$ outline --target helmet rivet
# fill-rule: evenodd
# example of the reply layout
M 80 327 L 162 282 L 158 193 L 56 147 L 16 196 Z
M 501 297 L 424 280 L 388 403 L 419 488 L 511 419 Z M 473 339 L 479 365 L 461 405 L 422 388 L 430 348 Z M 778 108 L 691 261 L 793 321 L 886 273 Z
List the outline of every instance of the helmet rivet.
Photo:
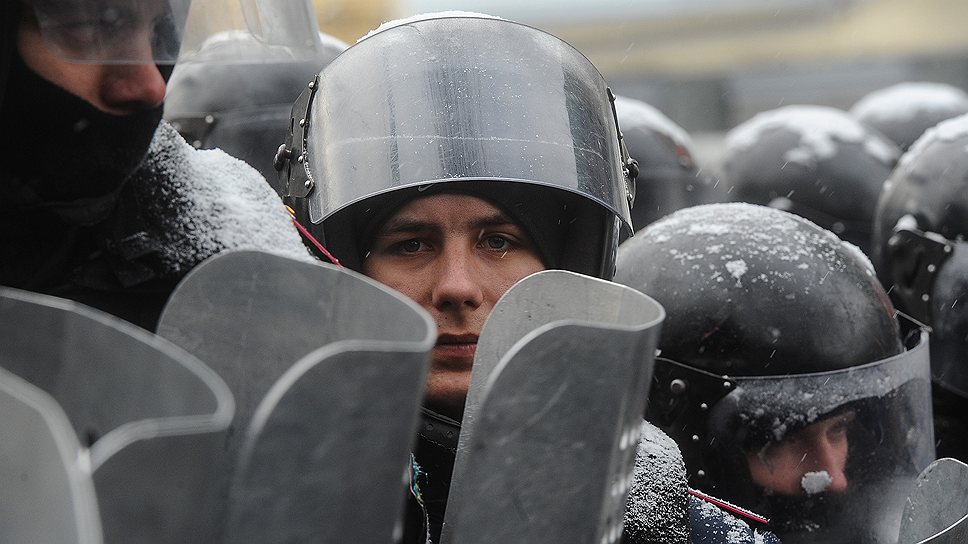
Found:
M 927 267 L 927 271 L 930 273 L 934 273 L 936 270 L 936 265 L 934 264 L 929 264 Z
M 708 409 L 708 404 L 706 403 L 701 403 L 699 407 L 700 407 L 700 409 L 704 411 Z
M 680 378 L 676 378 L 671 381 L 669 385 L 670 391 L 672 394 L 677 396 L 685 393 L 688 388 L 688 382 Z
M 306 123 L 306 119 L 305 118 L 301 118 L 303 119 L 300 119 L 299 124 L 300 127 L 305 127 Z
M 929 301 L 930 297 L 927 293 L 921 295 L 921 300 L 925 302 Z
M 724 389 L 730 389 L 732 388 L 732 384 L 728 381 L 724 381 L 723 384 Z
M 308 88 L 311 89 L 315 89 L 315 81 L 310 81 L 308 85 Z
M 691 439 L 692 439 L 693 442 L 699 442 L 700 438 L 698 435 L 692 435 Z
M 210 124 L 214 123 L 214 116 L 209 114 L 205 116 L 204 120 L 206 124 Z
M 301 164 L 302 163 L 305 161 L 305 154 L 300 154 L 297 158 L 297 162 Z
M 952 247 L 949 245 L 945 245 L 944 248 L 944 252 L 947 253 L 951 253 L 952 251 Z
M 304 183 L 304 187 L 307 189 L 309 189 L 311 186 L 311 182 L 310 180 L 306 180 Z
M 703 470 L 698 470 L 697 472 L 697 476 L 701 477 L 705 477 L 706 475 L 705 471 Z

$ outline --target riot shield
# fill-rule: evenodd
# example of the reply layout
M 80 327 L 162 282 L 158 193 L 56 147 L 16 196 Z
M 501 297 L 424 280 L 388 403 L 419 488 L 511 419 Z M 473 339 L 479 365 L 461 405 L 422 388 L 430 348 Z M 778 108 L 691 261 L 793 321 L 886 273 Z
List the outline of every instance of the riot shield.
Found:
M 951 458 L 943 458 L 935 461 L 920 474 L 907 500 L 899 533 L 899 544 L 959 544 L 968 541 L 968 465 Z
M 33 468 L 34 480 L 25 471 L 23 485 L 71 485 L 69 495 L 54 494 L 55 489 L 32 488 L 53 506 L 72 497 L 78 526 L 90 523 L 90 513 L 100 511 L 104 543 L 210 542 L 214 527 L 211 516 L 216 499 L 212 491 L 212 467 L 218 464 L 224 434 L 233 413 L 233 401 L 225 384 L 198 360 L 163 339 L 109 315 L 66 300 L 4 288 L 0 292 L 1 365 L 18 379 L 5 380 L 8 392 L 19 389 L 21 403 L 18 411 L 25 425 L 16 438 L 30 437 L 37 449 L 20 452 L 31 456 L 29 462 L 52 463 L 48 468 Z M 51 435 L 44 437 L 37 418 L 43 418 Z M 91 481 L 96 492 L 97 504 L 89 506 Z M 3 486 L 2 493 L 15 492 L 16 487 Z M 95 528 L 86 527 L 88 542 Z M 17 447 L 4 439 L 4 449 Z M 66 518 L 50 523 L 70 523 Z M 60 505 L 61 513 L 71 506 Z M 58 540 L 43 538 L 38 543 Z
M 82 449 L 66 415 L 48 394 L 0 367 L 0 437 L 0 479 L 0 539 L 4 542 L 59 542 L 71 544 L 101 544 L 102 538 L 96 498 L 91 475 L 76 462 Z
M 222 376 L 236 396 L 238 407 L 221 484 L 230 499 L 225 516 L 224 540 L 232 542 L 391 542 L 404 503 L 405 487 L 402 476 L 407 469 L 430 352 L 436 339 L 436 330 L 429 316 L 418 305 L 388 288 L 361 275 L 327 265 L 299 261 L 264 253 L 241 251 L 213 257 L 192 271 L 175 290 L 161 317 L 159 332 L 209 363 Z
M 504 542 L 616 542 L 620 536 L 659 329 L 665 311 L 654 300 L 630 288 L 578 274 L 558 270 L 535 273 L 511 287 L 497 303 L 482 331 L 468 395 L 442 537 L 444 543 Z

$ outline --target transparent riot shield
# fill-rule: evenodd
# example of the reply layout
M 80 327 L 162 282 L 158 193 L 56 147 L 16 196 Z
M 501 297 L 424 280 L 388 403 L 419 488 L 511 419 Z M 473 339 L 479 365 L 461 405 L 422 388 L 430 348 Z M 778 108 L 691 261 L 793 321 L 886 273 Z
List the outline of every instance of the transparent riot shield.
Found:
M 665 312 L 653 299 L 624 286 L 565 271 L 544 271 L 530 276 L 510 288 L 495 306 L 482 331 L 468 395 L 442 537 L 444 543 L 505 542 L 616 542 L 620 536 L 660 323 Z
M 960 544 L 968 541 L 968 465 L 952 458 L 944 458 L 935 461 L 919 475 L 906 501 L 899 534 L 899 544 Z
M 241 251 L 218 255 L 193 270 L 176 289 L 160 319 L 159 332 L 209 363 L 222 376 L 236 396 L 238 408 L 220 485 L 231 499 L 223 515 L 225 542 L 392 542 L 405 498 L 404 474 L 407 469 L 430 352 L 437 337 L 431 317 L 409 299 L 361 275 L 326 265 L 299 261 L 264 253 Z
M 77 461 L 82 449 L 68 419 L 55 400 L 43 391 L 0 367 L 0 437 L 0 481 L 0 540 L 7 542 L 59 542 L 71 544 L 100 544 L 102 540 L 95 493 L 91 476 Z
M 96 542 L 96 512 L 100 512 L 104 543 L 161 543 L 210 542 L 213 535 L 212 510 L 217 499 L 213 491 L 212 469 L 220 462 L 221 444 L 233 411 L 233 401 L 225 383 L 199 361 L 167 341 L 109 315 L 66 300 L 5 288 L 0 292 L 0 363 L 4 370 L 4 450 L 19 452 L 19 457 L 4 457 L 2 463 L 27 463 L 18 485 L 3 485 L 5 517 L 11 513 L 6 508 L 20 501 L 20 491 L 35 501 L 48 501 L 31 515 L 62 514 L 66 517 L 41 521 L 51 526 L 76 524 L 81 542 Z M 56 542 L 49 532 L 39 539 L 2 538 L 6 541 Z M 92 482 L 98 504 L 90 504 Z M 6 481 L 12 470 L 9 465 L 3 467 Z M 0 533 L 12 528 L 5 519 Z

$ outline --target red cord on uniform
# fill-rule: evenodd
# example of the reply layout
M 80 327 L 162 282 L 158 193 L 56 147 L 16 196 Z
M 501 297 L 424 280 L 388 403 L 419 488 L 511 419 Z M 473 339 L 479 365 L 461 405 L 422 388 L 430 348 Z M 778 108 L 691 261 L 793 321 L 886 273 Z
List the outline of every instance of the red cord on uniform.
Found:
M 344 268 L 335 257 L 304 227 L 296 220 L 294 210 L 287 205 L 286 208 L 291 217 L 293 224 L 301 235 L 312 243 L 316 249 L 317 249 L 334 264 L 340 268 Z
M 688 487 L 688 493 L 699 499 L 715 505 L 741 517 L 755 521 L 764 524 L 769 524 L 770 520 L 751 511 L 741 507 L 732 504 L 726 501 L 706 494 Z

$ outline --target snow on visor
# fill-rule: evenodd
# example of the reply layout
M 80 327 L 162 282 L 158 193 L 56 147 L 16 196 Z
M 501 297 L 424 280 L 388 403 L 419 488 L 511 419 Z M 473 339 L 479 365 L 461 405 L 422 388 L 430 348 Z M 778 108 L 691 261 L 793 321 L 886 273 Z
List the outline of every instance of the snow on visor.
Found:
M 918 406 L 930 406 L 930 371 L 927 333 L 922 333 L 917 345 L 901 354 L 867 364 L 840 370 L 799 375 L 768 376 L 731 378 L 737 386 L 711 409 L 710 425 L 713 436 L 718 440 L 735 441 L 738 429 L 753 429 L 762 438 L 779 443 L 788 433 L 799 430 L 850 403 L 864 399 L 877 399 L 886 397 L 911 382 L 924 384 L 911 388 L 909 403 L 916 412 Z

